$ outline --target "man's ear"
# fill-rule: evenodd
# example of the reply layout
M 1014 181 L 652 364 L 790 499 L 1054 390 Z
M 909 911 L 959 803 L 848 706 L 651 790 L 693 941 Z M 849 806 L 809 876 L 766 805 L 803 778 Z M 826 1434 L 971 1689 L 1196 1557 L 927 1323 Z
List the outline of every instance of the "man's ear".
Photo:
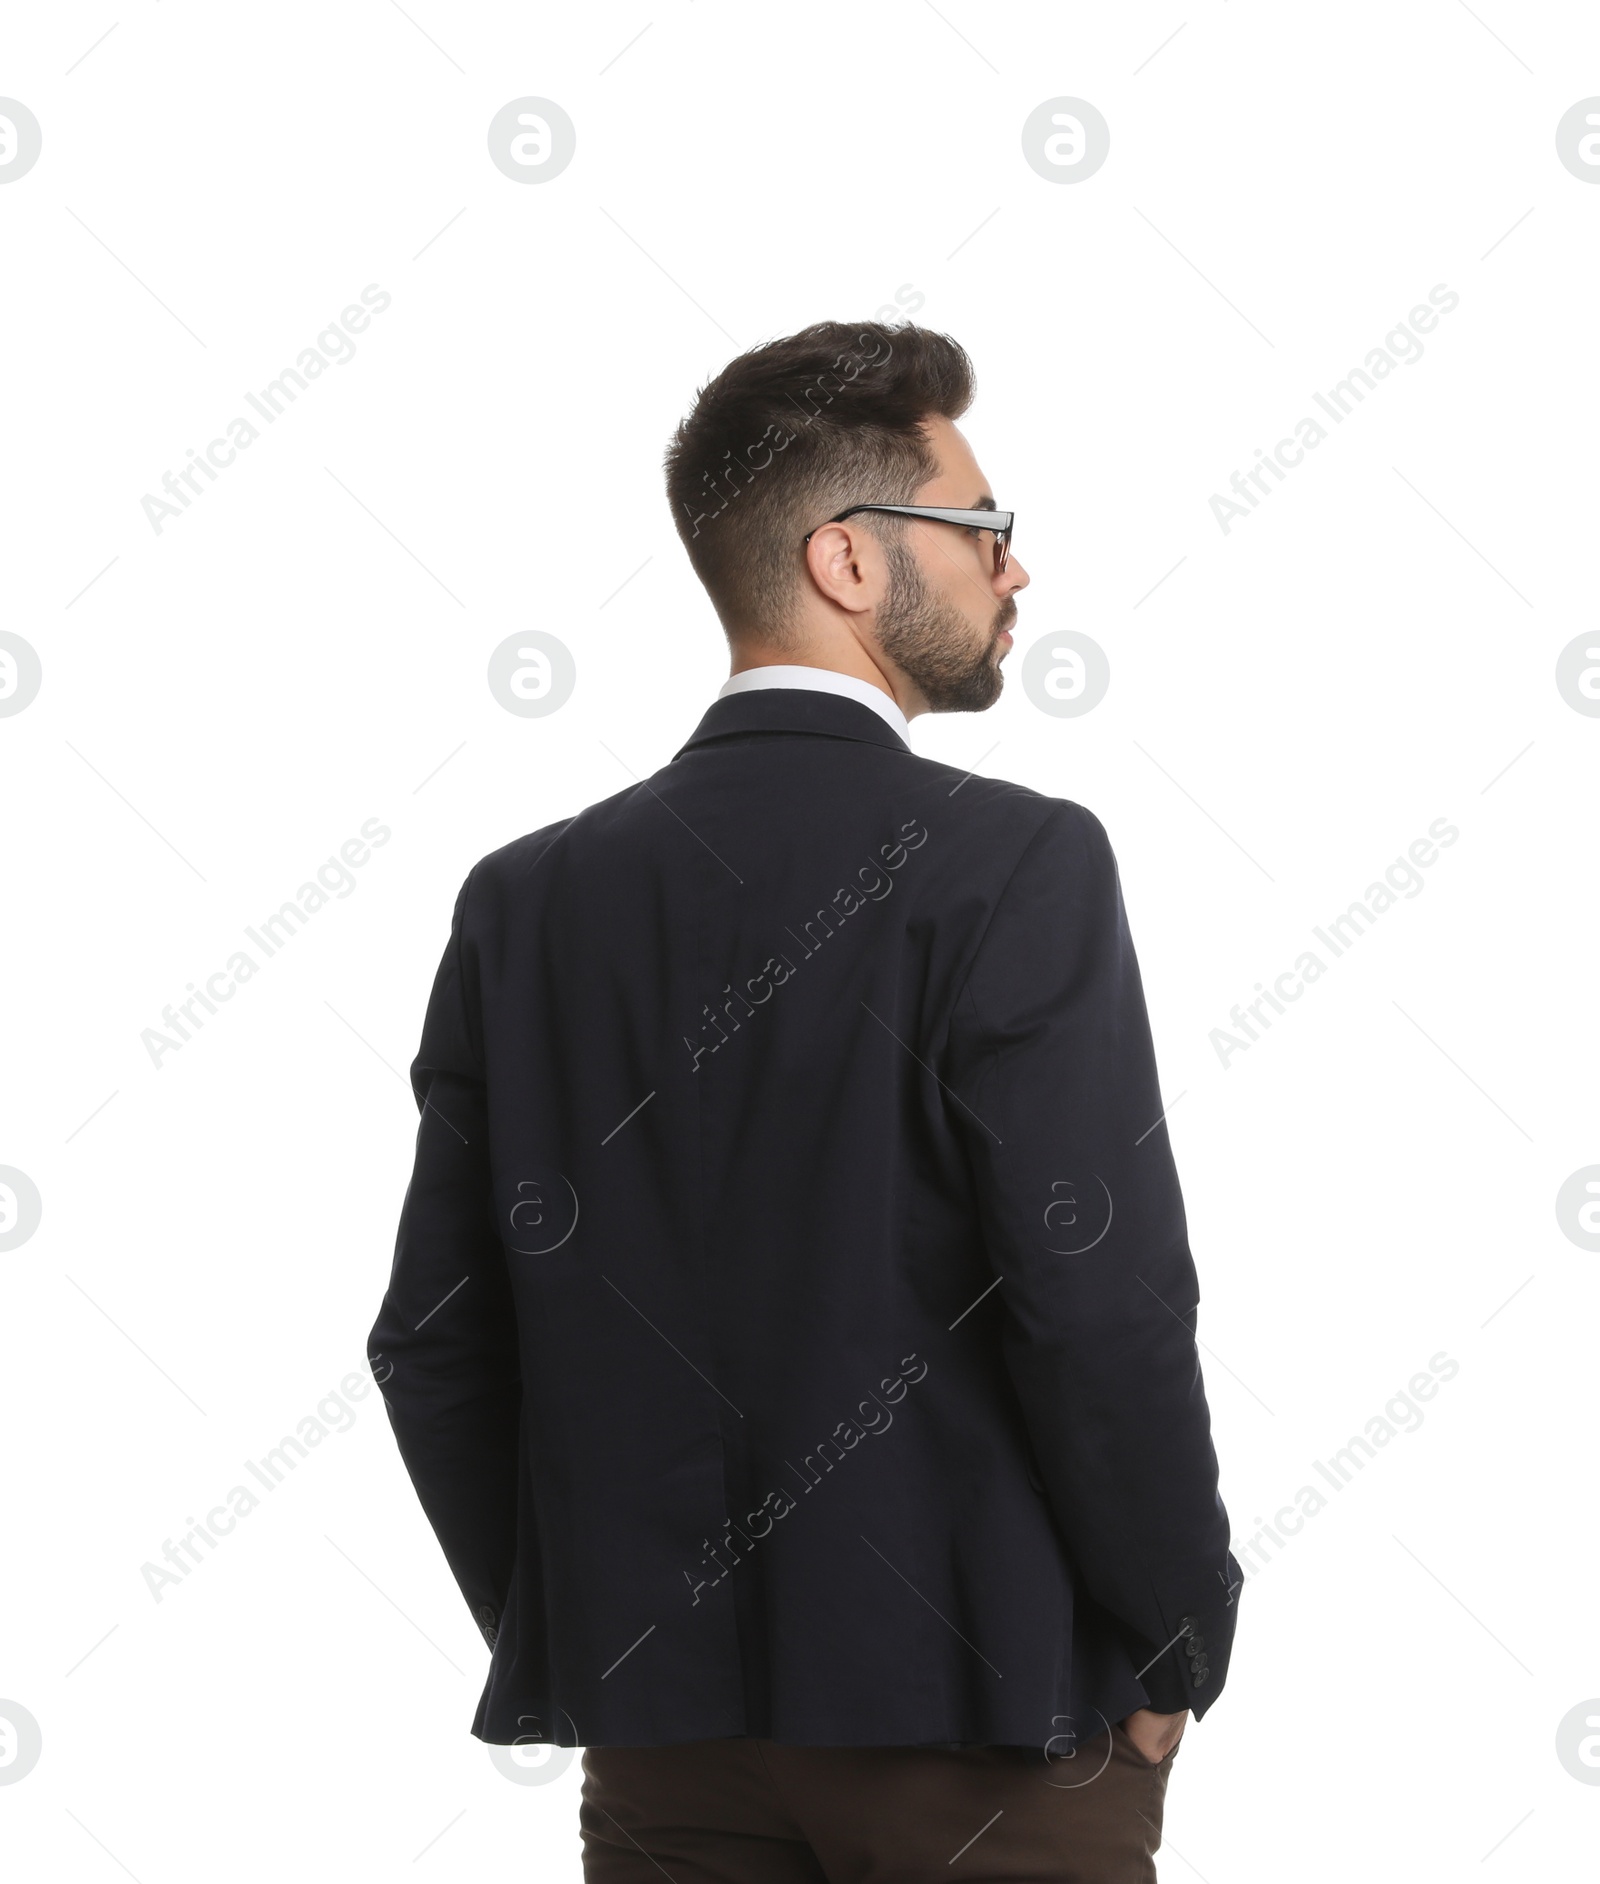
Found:
M 866 613 L 880 601 L 885 574 L 881 547 L 867 530 L 853 527 L 851 521 L 820 525 L 805 547 L 807 570 L 818 592 L 831 603 L 851 613 Z

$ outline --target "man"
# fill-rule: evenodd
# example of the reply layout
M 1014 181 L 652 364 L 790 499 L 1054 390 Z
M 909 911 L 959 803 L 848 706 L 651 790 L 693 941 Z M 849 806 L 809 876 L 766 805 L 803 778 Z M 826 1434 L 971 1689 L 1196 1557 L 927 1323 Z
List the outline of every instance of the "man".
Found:
M 483 858 L 462 887 L 411 1078 L 423 1113 L 389 1289 L 369 1343 L 406 1466 L 493 1655 L 474 1734 L 585 1747 L 585 1876 L 604 1884 L 649 1880 L 1148 1879 L 1177 1740 L 1223 1687 L 1238 1591 L 1193 1333 L 1198 1292 L 1116 866 L 1101 824 L 1079 805 L 919 759 L 906 743 L 911 716 L 992 705 L 1026 573 L 1010 551 L 1011 531 L 955 422 L 972 400 L 971 363 L 952 339 L 918 328 L 821 324 L 737 358 L 703 391 L 669 447 L 666 478 L 680 535 L 730 638 L 733 676 L 675 758 L 650 780 Z

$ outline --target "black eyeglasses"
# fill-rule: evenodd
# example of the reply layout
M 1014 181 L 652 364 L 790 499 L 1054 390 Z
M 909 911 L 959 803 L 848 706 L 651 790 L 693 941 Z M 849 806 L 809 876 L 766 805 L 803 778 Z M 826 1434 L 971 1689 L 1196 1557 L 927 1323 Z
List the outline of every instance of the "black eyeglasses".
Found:
M 992 532 L 994 536 L 994 574 L 999 575 L 1007 566 L 1014 521 L 1014 512 L 995 509 L 964 509 L 884 504 L 859 504 L 846 509 L 828 521 L 835 524 L 863 511 L 912 517 L 944 522 L 972 530 Z M 816 531 L 812 531 L 803 540 L 808 543 Z

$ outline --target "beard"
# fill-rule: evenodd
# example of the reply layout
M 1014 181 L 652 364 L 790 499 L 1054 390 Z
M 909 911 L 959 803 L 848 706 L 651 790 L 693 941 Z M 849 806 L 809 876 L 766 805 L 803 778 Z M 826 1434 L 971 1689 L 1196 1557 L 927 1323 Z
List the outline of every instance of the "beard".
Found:
M 881 650 L 917 687 L 932 712 L 981 712 L 995 703 L 1003 688 L 998 637 L 1017 618 L 1016 600 L 1007 596 L 986 632 L 978 630 L 951 604 L 930 592 L 910 548 L 895 538 L 884 538 L 883 545 L 890 574 L 889 592 L 877 616 L 876 633 Z

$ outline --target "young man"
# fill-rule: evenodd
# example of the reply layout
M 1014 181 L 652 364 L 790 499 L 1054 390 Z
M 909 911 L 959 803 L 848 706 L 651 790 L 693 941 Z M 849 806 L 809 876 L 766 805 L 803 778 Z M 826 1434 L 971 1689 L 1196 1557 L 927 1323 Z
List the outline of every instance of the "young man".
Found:
M 910 717 L 992 705 L 1027 573 L 957 421 L 973 397 L 970 361 L 950 338 L 911 326 L 821 324 L 737 358 L 704 390 L 669 447 L 666 481 L 680 535 L 729 637 L 733 675 L 674 760 L 647 782 L 483 858 L 462 887 L 411 1078 L 423 1114 L 389 1289 L 369 1343 L 407 1468 L 493 1656 L 472 1731 L 490 1741 L 584 1745 L 585 1876 L 604 1884 L 993 1877 L 1105 1883 L 1152 1878 L 1167 1774 L 1186 1721 L 1214 1701 L 1226 1677 L 1237 1589 L 1193 1331 L 1198 1290 L 1115 863 L 1101 824 L 1079 805 L 919 759 L 906 743 Z

